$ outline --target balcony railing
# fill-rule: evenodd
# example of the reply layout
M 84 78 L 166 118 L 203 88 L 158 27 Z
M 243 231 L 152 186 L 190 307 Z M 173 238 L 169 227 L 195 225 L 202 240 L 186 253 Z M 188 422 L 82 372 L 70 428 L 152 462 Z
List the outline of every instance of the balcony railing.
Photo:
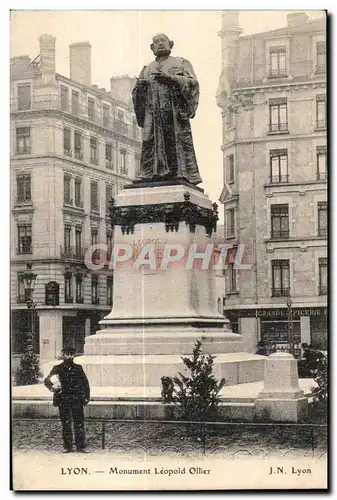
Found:
M 274 239 L 288 239 L 289 237 L 289 230 L 285 230 L 275 231 L 275 230 L 271 232 L 271 238 Z
M 316 65 L 315 72 L 317 74 L 325 73 L 326 71 L 326 65 L 324 64 L 322 65 Z
M 37 110 L 59 110 L 85 120 L 93 122 L 110 129 L 118 132 L 124 135 L 130 134 L 134 137 L 128 123 L 120 120 L 116 120 L 112 117 L 108 119 L 102 115 L 102 114 L 97 107 L 93 114 L 86 104 L 76 103 L 76 105 L 72 106 L 64 102 L 58 95 L 44 94 L 46 95 L 33 96 L 29 107 L 27 104 L 24 109 L 20 109 L 19 101 L 18 98 L 10 98 L 10 112 L 19 112 L 28 113 Z
M 287 76 L 287 72 L 284 68 L 284 70 L 280 69 L 276 69 L 274 70 L 269 70 L 269 78 L 285 77 Z
M 106 159 L 106 168 L 109 169 L 113 170 L 113 164 L 112 160 Z
M 66 259 L 78 260 L 83 261 L 85 256 L 86 250 L 82 248 L 78 248 L 70 246 L 71 247 L 61 247 L 61 258 Z
M 92 304 L 95 305 L 99 305 L 99 298 L 95 297 L 92 297 Z
M 321 237 L 327 237 L 328 232 L 327 228 L 319 228 L 318 231 L 318 236 Z
M 280 175 L 278 176 L 271 176 L 270 179 L 270 183 L 287 183 L 288 181 L 288 175 Z
M 76 299 L 76 303 L 81 304 L 85 303 L 84 302 L 84 297 L 82 296 L 77 296 Z
M 272 288 L 272 297 L 288 297 L 290 294 L 290 288 Z
M 327 295 L 328 287 L 323 285 L 320 285 L 319 290 L 319 295 Z
M 287 132 L 288 130 L 288 123 L 270 123 L 269 128 L 269 132 Z
M 83 160 L 83 151 L 81 150 L 76 150 L 75 148 L 75 153 L 74 155 L 75 159 L 82 160 Z
M 64 149 L 64 155 L 67 156 L 72 157 L 72 151 L 68 149 Z
M 69 303 L 73 304 L 73 297 L 71 296 L 66 296 L 64 301 L 66 302 L 64 303 L 71 304 Z
M 316 123 L 316 129 L 320 130 L 324 130 L 326 127 L 326 120 L 317 120 Z
M 96 158 L 91 157 L 90 159 L 90 163 L 94 165 L 98 165 L 99 164 L 99 160 L 100 159 Z

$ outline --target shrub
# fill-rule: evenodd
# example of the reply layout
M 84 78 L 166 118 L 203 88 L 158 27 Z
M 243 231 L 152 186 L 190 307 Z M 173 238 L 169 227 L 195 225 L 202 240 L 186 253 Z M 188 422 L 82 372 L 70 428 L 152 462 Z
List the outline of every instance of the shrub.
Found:
M 320 402 L 326 403 L 328 400 L 328 366 L 327 357 L 320 353 L 321 356 L 317 359 L 317 367 L 315 371 L 314 380 L 316 382 L 317 386 L 312 389 L 312 393 L 315 399 Z
M 223 377 L 218 383 L 213 374 L 213 365 L 215 356 L 205 355 L 202 350 L 202 345 L 200 341 L 197 341 L 193 350 L 192 357 L 182 357 L 182 361 L 189 371 L 189 376 L 186 376 L 179 372 L 179 376 L 173 377 L 162 377 L 162 398 L 164 403 L 173 403 L 178 409 L 178 418 L 182 420 L 199 421 L 203 422 L 208 421 L 213 421 L 219 419 L 219 408 L 220 400 L 218 396 L 226 382 Z
M 37 356 L 29 350 L 23 354 L 20 359 L 20 363 L 15 375 L 15 385 L 31 385 L 39 383 L 39 377 L 41 373 L 39 366 L 39 360 Z

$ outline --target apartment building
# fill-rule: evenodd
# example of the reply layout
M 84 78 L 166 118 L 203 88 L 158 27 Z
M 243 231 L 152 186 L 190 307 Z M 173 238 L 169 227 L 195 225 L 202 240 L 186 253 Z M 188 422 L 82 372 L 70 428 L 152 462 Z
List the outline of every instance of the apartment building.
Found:
M 70 45 L 70 79 L 55 72 L 55 37 L 43 34 L 39 39 L 40 53 L 35 59 L 25 56 L 12 58 L 10 71 L 11 89 L 11 276 L 12 350 L 14 354 L 23 352 L 30 323 L 26 306 L 22 276 L 28 261 L 37 275 L 34 293 L 35 315 L 35 349 L 44 360 L 55 358 L 63 346 L 72 346 L 83 352 L 84 338 L 99 329 L 98 323 L 111 309 L 113 301 L 113 272 L 107 269 L 97 274 L 86 267 L 84 257 L 87 249 L 94 243 L 112 244 L 112 231 L 108 215 L 108 201 L 136 176 L 140 160 L 141 138 L 132 107 L 130 90 L 135 81 L 129 77 L 111 78 L 111 92 L 91 84 L 91 43 L 83 42 Z
M 233 329 L 243 335 L 248 349 L 253 351 L 259 339 L 271 344 L 287 344 L 290 326 L 295 343 L 305 342 L 322 349 L 327 349 L 327 168 L 326 49 L 326 17 L 313 20 L 304 12 L 295 12 L 287 15 L 287 26 L 280 29 L 242 37 L 238 11 L 227 11 L 222 13 L 222 28 L 219 34 L 222 42 L 222 71 L 217 96 L 217 104 L 221 107 L 223 124 L 223 171 L 224 185 L 220 200 L 224 207 L 225 233 L 226 242 L 235 248 L 239 242 L 245 245 L 245 263 L 251 267 L 245 270 L 236 268 L 232 258 L 226 272 L 226 292 L 224 314 L 230 319 Z

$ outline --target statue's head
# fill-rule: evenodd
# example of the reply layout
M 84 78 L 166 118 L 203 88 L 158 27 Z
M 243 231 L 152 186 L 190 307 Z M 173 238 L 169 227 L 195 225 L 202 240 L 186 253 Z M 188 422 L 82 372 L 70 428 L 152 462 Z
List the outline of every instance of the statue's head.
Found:
M 169 55 L 174 44 L 174 42 L 170 40 L 166 34 L 162 33 L 158 34 L 153 37 L 153 41 L 150 47 L 153 52 L 155 56 L 162 56 Z

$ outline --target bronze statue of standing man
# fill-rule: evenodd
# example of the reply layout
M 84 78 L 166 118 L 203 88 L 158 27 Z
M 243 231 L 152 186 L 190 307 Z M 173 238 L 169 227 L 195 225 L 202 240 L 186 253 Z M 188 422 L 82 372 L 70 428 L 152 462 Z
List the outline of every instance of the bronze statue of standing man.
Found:
M 173 43 L 164 33 L 154 36 L 151 48 L 155 56 L 155 60 L 143 68 L 132 93 L 133 103 L 138 124 L 144 131 L 139 175 L 138 180 L 145 181 L 153 181 L 183 179 L 195 185 L 202 182 L 198 169 L 193 143 L 190 121 L 195 115 L 199 99 L 199 85 L 191 64 L 183 58 L 170 56 Z

